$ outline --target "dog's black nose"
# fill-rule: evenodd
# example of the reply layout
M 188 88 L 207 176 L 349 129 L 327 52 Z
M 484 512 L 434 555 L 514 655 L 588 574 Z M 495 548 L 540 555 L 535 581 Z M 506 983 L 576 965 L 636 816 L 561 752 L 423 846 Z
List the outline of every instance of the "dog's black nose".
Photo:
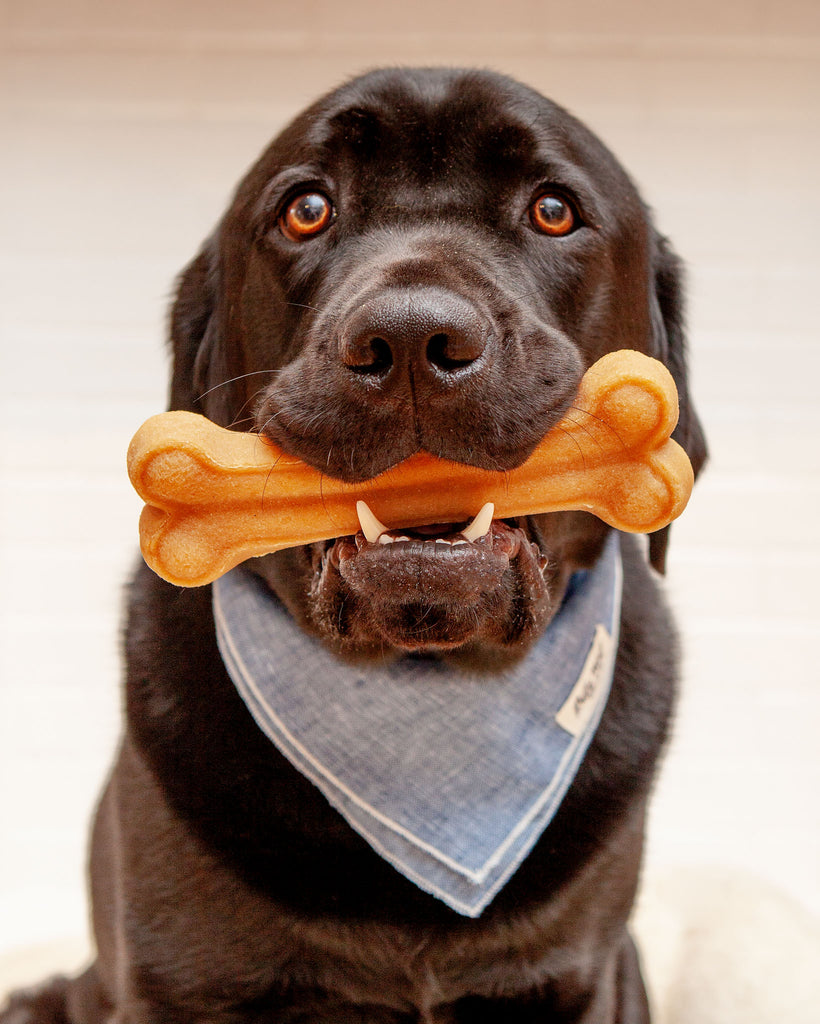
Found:
M 492 334 L 491 326 L 466 299 L 438 287 L 391 288 L 366 301 L 348 319 L 340 331 L 340 354 L 343 364 L 356 373 L 385 378 L 392 373 L 410 368 L 414 375 L 449 375 L 479 363 L 489 344 Z

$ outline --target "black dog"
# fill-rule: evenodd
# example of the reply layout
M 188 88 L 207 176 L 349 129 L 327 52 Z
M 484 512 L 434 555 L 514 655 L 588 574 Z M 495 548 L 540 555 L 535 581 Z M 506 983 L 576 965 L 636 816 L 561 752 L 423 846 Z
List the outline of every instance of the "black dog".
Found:
M 542 96 L 500 75 L 444 70 L 375 71 L 320 100 L 283 131 L 245 178 L 221 224 L 182 277 L 172 319 L 174 362 L 170 407 L 200 411 L 222 425 L 255 430 L 332 476 L 360 482 L 420 450 L 497 471 L 517 466 L 572 404 L 583 370 L 609 349 L 638 349 L 666 362 L 676 380 L 682 409 L 676 436 L 699 469 L 706 450 L 686 386 L 678 264 L 619 164 L 587 129 Z M 624 588 L 615 678 L 600 725 L 560 809 L 522 865 L 479 918 L 463 917 L 407 880 L 369 846 L 265 737 L 238 696 L 216 647 L 210 588 L 180 591 L 141 566 L 131 589 L 127 631 L 127 725 L 120 753 L 94 828 L 91 868 L 98 960 L 82 977 L 14 997 L 3 1024 L 30 1022 L 312 1022 L 643 1022 L 649 1017 L 639 966 L 626 926 L 639 874 L 645 806 L 673 704 L 676 670 L 675 633 L 641 546 L 623 537 Z M 562 513 L 492 523 L 482 546 L 428 543 L 460 535 L 464 523 L 411 532 L 403 544 L 372 545 L 361 536 L 280 552 L 251 564 L 303 630 L 320 638 L 337 657 L 360 664 L 405 655 L 487 670 L 511 665 L 528 651 L 557 611 L 572 573 L 595 564 L 610 530 L 588 514 Z M 667 531 L 650 538 L 649 561 L 662 569 Z

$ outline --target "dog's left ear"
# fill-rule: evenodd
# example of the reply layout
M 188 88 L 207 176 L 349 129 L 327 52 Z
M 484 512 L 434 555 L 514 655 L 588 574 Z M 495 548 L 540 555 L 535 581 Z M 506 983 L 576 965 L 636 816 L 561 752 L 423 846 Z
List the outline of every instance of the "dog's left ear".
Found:
M 702 427 L 689 395 L 683 309 L 683 272 L 681 262 L 664 237 L 656 235 L 654 239 L 652 266 L 653 278 L 651 294 L 654 341 L 654 355 L 667 365 L 676 383 L 679 400 L 679 420 L 672 437 L 685 449 L 697 477 L 707 458 L 707 447 Z M 651 564 L 659 573 L 664 571 L 670 526 L 649 535 L 649 551 Z
M 173 361 L 169 402 L 169 409 L 180 409 L 207 414 L 213 420 L 226 426 L 230 416 L 230 389 L 225 384 L 235 374 L 227 364 L 222 337 L 226 330 L 220 300 L 221 288 L 218 249 L 218 233 L 207 240 L 198 254 L 180 274 L 170 317 L 170 343 Z M 207 403 L 202 402 L 207 394 Z
M 214 241 L 209 240 L 179 275 L 175 296 L 170 315 L 170 335 L 169 340 L 173 362 L 169 401 L 169 409 L 201 412 L 200 398 L 205 386 L 210 351 L 213 347 L 218 289 Z

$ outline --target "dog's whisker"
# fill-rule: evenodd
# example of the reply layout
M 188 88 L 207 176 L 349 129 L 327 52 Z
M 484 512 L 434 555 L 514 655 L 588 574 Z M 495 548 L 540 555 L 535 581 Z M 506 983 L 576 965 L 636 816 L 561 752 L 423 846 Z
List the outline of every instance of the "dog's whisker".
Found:
M 296 302 L 291 300 L 287 302 L 287 305 L 310 310 L 319 313 L 323 312 L 320 308 L 309 304 Z
M 269 426 L 279 417 L 280 413 L 278 412 L 272 412 L 258 428 L 257 432 L 260 436 L 266 434 Z
M 254 417 L 251 414 L 243 417 L 237 417 L 232 420 L 229 425 L 231 429 L 245 424 L 252 425 L 254 421 Z
M 328 508 L 327 507 L 324 491 L 324 486 L 325 473 L 320 473 L 319 482 L 319 493 L 322 506 L 327 513 Z M 330 466 L 330 460 L 333 448 L 332 444 L 327 457 L 327 465 Z
M 250 371 L 225 380 L 211 387 L 197 397 L 195 401 L 201 401 L 210 394 L 215 391 L 230 384 L 249 377 L 262 374 L 274 375 L 277 371 L 270 369 L 264 369 L 262 370 Z
M 531 289 L 527 291 L 517 294 L 511 297 L 512 301 L 516 302 L 528 297 L 542 290 L 536 286 Z
M 274 472 L 282 456 L 279 455 L 272 464 L 267 474 L 264 482 L 260 499 L 260 508 L 264 508 L 265 494 L 272 475 Z
M 575 437 L 575 433 L 579 432 L 585 435 L 597 448 L 602 449 L 603 446 L 598 436 L 588 427 L 583 423 L 567 414 L 564 418 L 577 429 L 573 432 L 567 427 L 561 427 L 562 431 L 566 434 L 572 435 L 580 448 L 580 443 Z
M 230 426 L 237 426 L 242 423 L 248 423 L 253 424 L 255 419 L 254 414 L 250 414 L 244 417 L 241 415 L 250 404 L 256 401 L 259 395 L 263 393 L 266 389 L 264 387 L 259 389 L 244 402 L 240 408 Z
M 336 618 L 337 622 L 337 628 L 339 636 L 344 636 L 343 619 L 343 615 L 346 605 L 346 599 L 343 595 L 340 599 Z
M 628 447 L 613 426 L 604 419 L 587 409 L 573 404 L 568 409 L 582 414 L 588 417 L 609 431 L 618 441 L 624 450 Z M 571 421 L 577 423 L 579 428 L 583 429 L 582 424 L 575 420 Z M 590 436 L 595 438 L 591 431 L 587 430 Z
M 557 424 L 555 429 L 559 430 L 566 436 L 570 438 L 577 448 L 581 458 L 582 468 L 586 471 L 586 463 L 584 450 L 574 433 L 560 424 Z

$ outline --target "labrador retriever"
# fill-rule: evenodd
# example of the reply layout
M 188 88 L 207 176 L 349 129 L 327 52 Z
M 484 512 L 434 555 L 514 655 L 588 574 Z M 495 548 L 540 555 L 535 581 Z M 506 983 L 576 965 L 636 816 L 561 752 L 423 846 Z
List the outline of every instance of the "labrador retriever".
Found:
M 419 450 L 493 471 L 515 468 L 572 405 L 583 370 L 610 349 L 634 348 L 666 362 L 678 386 L 681 413 L 676 435 L 698 470 L 707 452 L 687 390 L 679 264 L 624 171 L 600 141 L 567 112 L 501 74 L 453 69 L 387 69 L 357 78 L 316 102 L 283 130 L 244 178 L 220 224 L 182 275 L 172 314 L 171 407 L 201 412 L 223 426 L 256 431 L 329 475 L 354 483 L 383 472 Z M 229 677 L 217 644 L 210 587 L 180 591 L 141 566 L 132 582 L 127 620 L 126 728 L 92 833 L 91 878 L 98 959 L 82 976 L 14 996 L 0 1021 L 81 1024 L 447 1022 L 646 1022 L 649 1013 L 637 955 L 626 928 L 640 869 L 646 802 L 669 725 L 676 684 L 676 636 L 657 583 L 669 537 L 665 529 L 644 546 L 622 536 L 623 589 L 614 677 L 598 728 L 557 811 L 522 862 L 480 915 L 463 915 L 401 873 L 368 843 L 261 731 Z M 403 660 L 434 661 L 451 673 L 501 673 L 525 660 L 559 610 L 574 578 L 595 566 L 612 531 L 588 513 L 570 512 L 492 521 L 481 544 L 463 541 L 464 524 L 441 524 L 370 543 L 362 534 L 276 553 L 250 562 L 250 572 L 305 635 L 358 671 Z

